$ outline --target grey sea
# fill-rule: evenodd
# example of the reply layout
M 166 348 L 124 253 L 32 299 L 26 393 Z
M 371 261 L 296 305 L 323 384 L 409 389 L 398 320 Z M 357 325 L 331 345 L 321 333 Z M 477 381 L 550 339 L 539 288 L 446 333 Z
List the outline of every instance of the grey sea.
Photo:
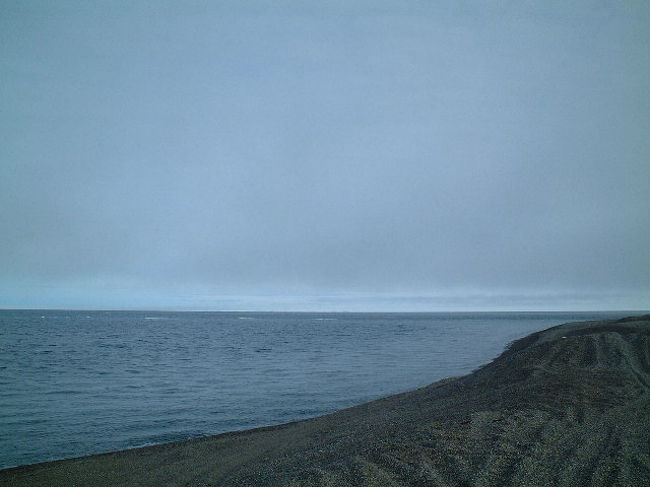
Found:
M 286 313 L 4 310 L 0 312 L 0 468 L 155 444 L 298 420 L 328 413 L 384 396 L 420 387 L 445 377 L 466 374 L 497 356 L 510 341 L 563 322 L 627 316 L 627 312 L 489 313 Z

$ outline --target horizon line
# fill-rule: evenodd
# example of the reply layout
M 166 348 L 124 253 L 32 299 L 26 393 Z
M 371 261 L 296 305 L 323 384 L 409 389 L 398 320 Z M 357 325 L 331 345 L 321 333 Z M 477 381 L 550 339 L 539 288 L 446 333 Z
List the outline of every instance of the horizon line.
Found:
M 650 309 L 449 309 L 427 310 L 316 310 L 312 309 L 290 310 L 230 309 L 198 309 L 176 308 L 151 308 L 143 307 L 123 308 L 61 307 L 8 307 L 0 306 L 0 311 L 82 311 L 95 312 L 99 311 L 152 312 L 225 313 L 333 313 L 355 313 L 359 314 L 380 313 L 456 313 L 600 313 L 619 312 L 642 313 L 650 313 Z

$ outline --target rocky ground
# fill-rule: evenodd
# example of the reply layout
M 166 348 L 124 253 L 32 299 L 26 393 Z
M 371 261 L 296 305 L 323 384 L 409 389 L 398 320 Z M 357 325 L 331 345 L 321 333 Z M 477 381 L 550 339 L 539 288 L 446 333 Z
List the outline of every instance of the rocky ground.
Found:
M 139 449 L 35 465 L 0 471 L 0 485 L 23 486 L 324 486 L 604 486 L 650 486 L 650 315 L 613 321 L 569 323 L 534 334 L 513 343 L 500 357 L 470 375 L 441 381 L 422 388 L 307 421 Z

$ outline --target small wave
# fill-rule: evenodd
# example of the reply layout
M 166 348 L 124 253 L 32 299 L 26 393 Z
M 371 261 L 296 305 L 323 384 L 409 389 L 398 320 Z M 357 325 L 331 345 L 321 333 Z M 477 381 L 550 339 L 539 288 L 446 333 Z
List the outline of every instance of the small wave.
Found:
M 162 442 L 149 441 L 147 442 L 139 443 L 135 444 L 131 444 L 127 445 L 125 449 L 135 449 L 158 445 L 162 443 Z
M 38 418 L 33 418 L 29 419 L 18 419 L 11 421 L 7 421 L 5 424 L 12 426 L 25 425 L 29 426 L 47 423 L 48 422 L 46 419 Z

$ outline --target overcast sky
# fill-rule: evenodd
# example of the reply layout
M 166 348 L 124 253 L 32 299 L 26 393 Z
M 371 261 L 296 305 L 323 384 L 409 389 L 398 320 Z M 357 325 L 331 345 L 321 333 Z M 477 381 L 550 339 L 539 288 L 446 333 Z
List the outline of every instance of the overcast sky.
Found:
M 225 309 L 402 310 L 491 309 L 649 309 L 650 301 L 650 3 L 638 1 L 490 1 L 156 1 L 0 1 L 0 307 L 57 307 Z

